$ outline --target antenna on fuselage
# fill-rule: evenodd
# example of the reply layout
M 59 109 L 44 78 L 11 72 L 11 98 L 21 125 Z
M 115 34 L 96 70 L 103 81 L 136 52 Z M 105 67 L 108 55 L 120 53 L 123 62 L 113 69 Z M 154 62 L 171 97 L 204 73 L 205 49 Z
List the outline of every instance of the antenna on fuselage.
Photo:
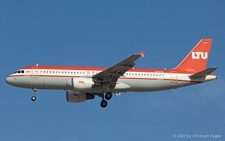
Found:
M 38 66 L 38 63 L 35 65 Z

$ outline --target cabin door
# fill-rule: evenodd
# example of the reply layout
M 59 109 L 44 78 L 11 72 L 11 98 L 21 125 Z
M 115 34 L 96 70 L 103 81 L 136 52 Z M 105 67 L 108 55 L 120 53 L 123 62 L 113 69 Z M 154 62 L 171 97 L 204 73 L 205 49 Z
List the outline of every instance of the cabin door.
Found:
M 34 78 L 38 78 L 38 66 L 33 66 L 35 67 L 32 67 L 31 73 L 31 77 Z
M 175 71 L 171 71 L 171 83 L 177 83 L 177 72 Z

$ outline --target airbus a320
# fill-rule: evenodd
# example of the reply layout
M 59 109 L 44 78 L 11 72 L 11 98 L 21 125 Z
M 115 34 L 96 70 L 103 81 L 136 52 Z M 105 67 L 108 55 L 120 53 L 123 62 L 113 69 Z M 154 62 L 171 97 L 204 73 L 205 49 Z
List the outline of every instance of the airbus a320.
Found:
M 83 102 L 87 100 L 93 99 L 97 96 L 102 98 L 100 105 L 104 108 L 107 106 L 107 100 L 111 99 L 113 95 L 118 95 L 122 92 L 145 92 L 158 91 L 178 88 L 206 82 L 217 78 L 216 74 L 210 74 L 218 68 L 212 67 L 206 69 L 208 59 L 212 43 L 212 39 L 201 39 L 199 42 L 183 60 L 178 66 L 170 70 L 162 69 L 152 69 L 134 68 L 136 60 L 141 57 L 144 57 L 144 52 L 132 55 L 119 63 L 109 68 L 92 67 L 60 66 L 29 66 L 18 69 L 17 71 L 6 78 L 7 83 L 13 86 L 25 88 L 29 88 L 33 90 L 33 95 L 31 98 L 32 102 L 36 100 L 37 89 L 45 89 L 66 90 L 66 100 L 69 102 Z

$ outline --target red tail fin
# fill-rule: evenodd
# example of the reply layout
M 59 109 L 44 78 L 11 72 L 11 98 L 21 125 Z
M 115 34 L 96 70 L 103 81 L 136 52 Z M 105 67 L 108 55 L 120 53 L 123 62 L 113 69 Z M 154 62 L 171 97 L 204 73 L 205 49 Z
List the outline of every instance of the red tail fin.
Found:
M 199 42 L 192 50 L 184 59 L 176 68 L 173 69 L 178 70 L 190 71 L 194 71 L 199 72 L 206 69 L 206 67 L 210 51 L 210 50 L 212 43 L 212 39 L 201 39 Z

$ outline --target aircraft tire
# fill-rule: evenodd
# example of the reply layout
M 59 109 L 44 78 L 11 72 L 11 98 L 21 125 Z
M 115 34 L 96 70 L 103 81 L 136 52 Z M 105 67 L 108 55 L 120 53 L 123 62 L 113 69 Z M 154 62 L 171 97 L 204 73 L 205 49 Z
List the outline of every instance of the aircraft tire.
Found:
M 105 94 L 105 99 L 108 100 L 110 100 L 112 97 L 112 93 L 108 92 Z
M 32 96 L 31 99 L 33 101 L 37 100 L 36 99 L 36 96 Z
M 102 108 L 105 108 L 107 105 L 107 101 L 106 100 L 102 100 L 100 104 Z

